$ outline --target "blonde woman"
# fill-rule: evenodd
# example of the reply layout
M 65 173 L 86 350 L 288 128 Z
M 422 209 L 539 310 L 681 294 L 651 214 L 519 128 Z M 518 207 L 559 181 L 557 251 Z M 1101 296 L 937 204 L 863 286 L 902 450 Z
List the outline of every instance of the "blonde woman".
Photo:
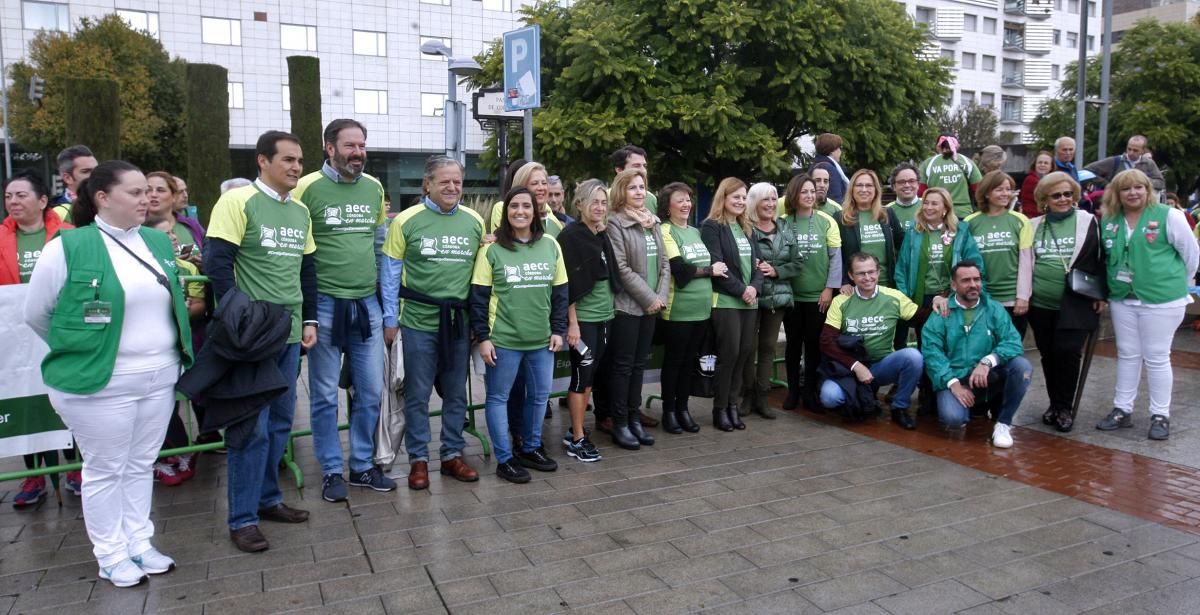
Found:
M 989 297 L 1005 306 L 1019 334 L 1024 337 L 1027 324 L 1026 320 L 1032 288 L 1027 282 L 1033 262 L 1033 236 L 1030 221 L 1024 214 L 1010 209 L 1015 197 L 1015 182 L 1012 177 L 1001 171 L 994 171 L 984 175 L 977 188 L 976 199 L 979 210 L 965 218 L 966 225 L 974 238 L 982 257 L 985 287 Z
M 851 295 L 853 286 L 849 276 L 849 257 L 860 252 L 875 256 L 879 263 L 878 285 L 894 287 L 893 277 L 896 261 L 896 254 L 904 238 L 903 228 L 891 210 L 883 207 L 881 199 L 882 189 L 878 176 L 872 170 L 862 169 L 852 175 L 849 191 L 838 220 L 842 244 L 843 272 L 841 295 Z
M 528 162 L 518 168 L 513 177 L 512 188 L 521 187 L 528 188 L 534 196 L 537 208 L 542 218 L 546 234 L 556 238 L 565 226 L 554 215 L 549 205 L 550 186 L 549 181 L 549 175 L 544 165 L 537 162 Z M 503 216 L 504 206 L 503 201 L 499 201 L 493 205 L 489 219 L 488 231 L 493 233 L 500 225 Z

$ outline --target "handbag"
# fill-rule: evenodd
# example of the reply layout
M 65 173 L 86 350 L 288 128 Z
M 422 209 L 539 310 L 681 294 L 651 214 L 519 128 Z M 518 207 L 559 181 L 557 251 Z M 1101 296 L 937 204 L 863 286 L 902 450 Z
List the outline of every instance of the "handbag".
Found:
M 1103 276 L 1085 272 L 1079 269 L 1071 269 L 1066 275 L 1066 285 L 1073 293 L 1098 301 L 1105 301 L 1108 295 L 1106 281 Z

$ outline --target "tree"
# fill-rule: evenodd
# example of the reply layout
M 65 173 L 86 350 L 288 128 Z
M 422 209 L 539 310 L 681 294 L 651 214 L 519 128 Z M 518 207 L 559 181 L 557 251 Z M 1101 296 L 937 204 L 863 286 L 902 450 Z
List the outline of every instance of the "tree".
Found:
M 120 109 L 119 88 L 116 81 L 104 79 L 68 79 L 64 81 L 65 117 L 66 143 L 86 143 L 98 159 L 103 160 L 120 158 Z
M 1200 98 L 1195 94 L 1200 87 L 1200 20 L 1183 23 L 1162 23 L 1152 20 L 1142 20 L 1126 32 L 1111 54 L 1111 68 L 1108 155 L 1120 154 L 1127 138 L 1135 134 L 1145 134 L 1158 166 L 1169 168 L 1167 183 L 1191 191 L 1200 177 L 1200 151 L 1195 148 L 1196 139 L 1200 136 Z M 1038 145 L 1050 149 L 1058 136 L 1074 136 L 1077 63 L 1067 67 L 1060 94 L 1043 105 L 1041 112 L 1031 126 Z M 1098 110 L 1090 106 L 1085 119 L 1084 159 L 1089 162 L 1097 159 Z M 1087 97 L 1099 97 L 1101 61 L 1097 56 L 1088 61 L 1086 91 Z
M 220 183 L 231 177 L 231 164 L 229 152 L 230 127 L 228 101 L 228 70 L 222 66 L 211 64 L 188 64 L 187 69 L 187 102 L 186 161 L 191 200 L 197 204 L 201 223 L 207 226 L 212 208 L 220 196 L 219 187 Z
M 748 178 L 782 178 L 799 150 L 797 141 L 802 135 L 836 131 L 845 140 L 845 164 L 883 169 L 900 159 L 919 157 L 930 145 L 951 76 L 946 61 L 922 59 L 927 34 L 906 16 L 903 5 L 890 0 L 863 0 L 833 3 L 808 0 L 581 0 L 569 8 L 546 2 L 524 9 L 527 22 L 541 25 L 543 108 L 535 112 L 535 157 L 560 174 L 574 178 L 610 175 L 607 153 L 628 142 L 639 144 L 650 151 L 654 176 L 662 181 L 710 179 L 733 175 Z M 502 84 L 502 49 L 498 42 L 478 57 L 484 71 L 472 80 L 477 86 L 494 87 Z M 494 163 L 494 148 L 484 158 Z
M 320 84 L 320 64 L 318 58 L 307 56 L 288 56 L 287 60 L 289 79 L 290 113 L 292 132 L 300 139 L 304 160 L 304 172 L 308 173 L 320 169 L 324 160 L 323 147 Z
M 993 107 L 980 105 L 973 101 L 955 108 L 953 112 L 946 110 L 939 119 L 939 130 L 953 134 L 957 137 L 961 148 L 970 151 L 977 151 L 988 145 L 997 144 L 999 140 L 999 136 L 997 132 L 998 119 Z

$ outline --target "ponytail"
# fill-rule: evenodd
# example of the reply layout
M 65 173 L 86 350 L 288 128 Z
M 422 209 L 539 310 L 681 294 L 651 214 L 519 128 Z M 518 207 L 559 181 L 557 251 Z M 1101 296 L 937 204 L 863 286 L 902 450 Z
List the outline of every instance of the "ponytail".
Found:
M 121 160 L 110 160 L 100 164 L 93 170 L 92 174 L 78 185 L 76 197 L 71 207 L 71 221 L 78 228 L 92 224 L 98 212 L 95 196 L 97 192 L 109 192 L 114 185 L 118 184 L 122 175 L 127 172 L 132 171 L 140 172 L 139 168 L 128 162 Z
M 77 192 L 75 198 L 70 208 L 70 217 L 72 224 L 79 228 L 92 224 L 96 215 L 97 211 L 96 207 L 92 199 L 92 194 L 89 189 L 90 177 L 80 182 L 76 188 Z

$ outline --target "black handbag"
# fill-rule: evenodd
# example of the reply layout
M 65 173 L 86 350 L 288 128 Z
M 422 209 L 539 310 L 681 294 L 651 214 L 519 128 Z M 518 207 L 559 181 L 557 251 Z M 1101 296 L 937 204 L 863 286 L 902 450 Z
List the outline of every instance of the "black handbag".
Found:
M 1105 276 L 1088 273 L 1078 269 L 1073 269 L 1066 275 L 1066 286 L 1074 293 L 1094 300 L 1101 301 L 1107 300 L 1108 291 Z

